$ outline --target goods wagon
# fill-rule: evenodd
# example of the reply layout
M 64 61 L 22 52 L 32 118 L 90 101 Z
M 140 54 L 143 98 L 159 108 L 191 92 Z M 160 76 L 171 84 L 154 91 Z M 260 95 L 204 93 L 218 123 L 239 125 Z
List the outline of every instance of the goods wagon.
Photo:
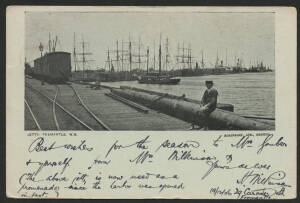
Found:
M 71 76 L 71 54 L 67 52 L 50 52 L 52 53 L 48 53 L 41 57 L 34 60 L 34 63 L 33 76 L 41 80 L 53 83 L 59 83 L 63 82 L 68 81 L 70 76 Z

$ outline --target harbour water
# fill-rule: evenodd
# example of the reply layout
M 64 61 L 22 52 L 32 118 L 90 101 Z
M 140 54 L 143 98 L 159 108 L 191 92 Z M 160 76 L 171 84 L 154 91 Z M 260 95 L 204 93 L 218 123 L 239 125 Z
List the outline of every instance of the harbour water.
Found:
M 123 85 L 167 93 L 174 94 L 180 96 L 184 94 L 189 98 L 200 100 L 205 90 L 205 80 L 214 80 L 214 85 L 217 89 L 219 93 L 218 102 L 222 103 L 226 103 L 234 105 L 234 112 L 241 115 L 270 117 L 275 118 L 275 72 L 265 72 L 263 73 L 245 73 L 239 74 L 217 75 L 212 75 L 193 77 L 182 77 L 180 83 L 177 85 L 166 85 L 144 84 L 140 84 L 136 81 L 110 82 L 104 82 L 101 84 L 117 87 Z

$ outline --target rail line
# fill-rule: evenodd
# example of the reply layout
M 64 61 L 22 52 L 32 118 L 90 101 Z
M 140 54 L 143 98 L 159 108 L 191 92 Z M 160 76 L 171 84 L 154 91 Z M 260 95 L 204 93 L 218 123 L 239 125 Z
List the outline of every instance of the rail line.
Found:
M 56 87 L 56 91 L 52 104 L 53 104 L 52 107 L 53 116 L 57 131 L 58 130 L 60 130 L 60 128 L 57 120 L 56 113 L 56 107 L 55 109 L 56 105 L 56 100 L 59 89 L 57 85 Z
M 101 125 L 104 129 L 109 131 L 112 129 L 107 125 L 94 114 L 87 106 L 83 101 L 80 96 L 76 90 L 71 83 L 70 85 L 69 83 L 70 88 L 71 87 L 74 92 L 80 103 L 89 114 L 95 119 L 97 123 Z
M 57 92 L 58 94 L 58 87 L 54 98 L 55 99 L 52 99 L 37 89 L 31 86 L 30 84 L 26 83 L 26 87 L 27 87 L 35 91 L 41 95 L 42 96 L 46 98 L 53 103 L 53 108 L 52 106 L 53 112 L 53 117 L 55 114 L 55 118 L 56 128 L 59 129 L 58 123 L 56 118 L 55 107 L 56 105 L 67 114 L 83 126 L 89 130 L 93 131 L 95 129 L 93 129 L 88 125 L 81 120 L 69 111 L 63 107 L 63 106 L 56 102 Z
M 42 130 L 34 114 L 33 113 L 31 108 L 28 103 L 26 99 L 24 97 L 24 101 L 33 119 L 35 123 L 35 124 L 40 131 Z

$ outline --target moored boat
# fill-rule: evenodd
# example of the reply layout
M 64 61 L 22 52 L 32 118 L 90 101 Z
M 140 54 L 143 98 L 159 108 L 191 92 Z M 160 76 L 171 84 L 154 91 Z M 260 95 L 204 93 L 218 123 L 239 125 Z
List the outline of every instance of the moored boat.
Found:
M 146 74 L 148 75 L 140 76 L 138 78 L 138 82 L 142 84 L 164 84 L 175 85 L 179 83 L 180 82 L 180 78 L 174 78 L 168 75 L 164 75 L 150 74 Z
M 147 73 L 146 75 L 142 75 L 138 77 L 138 82 L 144 84 L 159 84 L 164 85 L 162 84 L 169 85 L 175 85 L 179 83 L 180 82 L 180 78 L 175 78 L 169 75 L 166 75 L 162 74 L 161 67 L 161 41 L 160 39 L 159 52 L 159 71 L 158 73 L 154 72 L 150 73 L 149 70 L 148 66 L 149 56 L 149 49 L 147 49 Z M 168 60 L 167 59 L 169 55 L 166 52 L 166 68 Z

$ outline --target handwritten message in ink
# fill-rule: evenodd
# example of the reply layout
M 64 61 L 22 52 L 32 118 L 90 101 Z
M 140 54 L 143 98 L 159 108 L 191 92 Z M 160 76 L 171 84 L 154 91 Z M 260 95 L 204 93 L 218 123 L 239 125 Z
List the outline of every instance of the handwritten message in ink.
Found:
M 68 196 L 75 197 L 79 194 L 97 193 L 99 198 L 112 191 L 117 191 L 121 194 L 129 193 L 154 194 L 158 196 L 184 194 L 194 193 L 199 186 L 198 192 L 205 191 L 212 198 L 261 199 L 268 199 L 284 197 L 292 187 L 289 181 L 289 175 L 284 166 L 276 164 L 271 160 L 263 156 L 284 152 L 289 144 L 284 137 L 276 136 L 271 133 L 260 133 L 222 134 L 211 136 L 190 136 L 186 137 L 170 136 L 161 137 L 146 135 L 131 137 L 116 136 L 109 139 L 93 136 L 89 138 L 74 134 L 67 134 L 63 136 L 49 136 L 37 133 L 29 134 L 29 140 L 26 154 L 27 158 L 24 162 L 24 169 L 18 178 L 18 188 L 17 192 L 20 197 L 35 197 L 39 198 Z

